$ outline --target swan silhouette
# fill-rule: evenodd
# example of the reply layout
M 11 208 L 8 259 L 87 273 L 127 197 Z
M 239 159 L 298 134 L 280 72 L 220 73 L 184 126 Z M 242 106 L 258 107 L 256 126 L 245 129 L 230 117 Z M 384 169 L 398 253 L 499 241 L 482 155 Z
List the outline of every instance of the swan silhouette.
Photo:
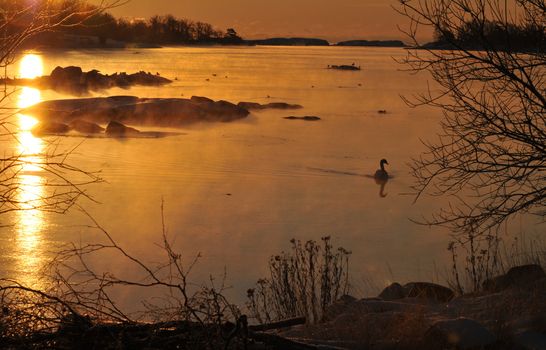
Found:
M 386 159 L 381 159 L 380 164 L 380 169 L 378 169 L 375 173 L 374 178 L 377 180 L 388 180 L 389 178 L 389 176 L 387 172 L 384 167 L 385 164 L 389 164 Z

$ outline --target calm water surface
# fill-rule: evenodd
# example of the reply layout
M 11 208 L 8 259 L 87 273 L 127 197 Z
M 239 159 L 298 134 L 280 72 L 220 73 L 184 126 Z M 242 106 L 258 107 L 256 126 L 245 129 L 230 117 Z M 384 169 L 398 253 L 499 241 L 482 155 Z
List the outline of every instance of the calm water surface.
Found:
M 368 281 L 379 287 L 393 280 L 397 281 L 442 279 L 447 265 L 448 231 L 411 224 L 410 219 L 429 213 L 441 203 L 436 199 L 425 198 L 414 204 L 407 163 L 423 150 L 420 140 L 434 138 L 441 115 L 439 111 L 425 108 L 409 110 L 399 95 L 410 95 L 426 88 L 426 77 L 407 74 L 393 59 L 403 57 L 404 49 L 343 48 L 223 47 L 219 48 L 171 48 L 142 50 L 35 53 L 24 57 L 10 74 L 29 77 L 47 74 L 56 66 L 79 65 L 85 70 L 97 69 L 104 73 L 150 71 L 177 80 L 165 87 L 135 87 L 128 90 L 116 89 L 92 94 L 98 96 L 122 94 L 144 97 L 188 97 L 195 95 L 232 101 L 285 102 L 302 104 L 305 108 L 298 111 L 260 111 L 239 122 L 198 125 L 181 130 L 183 135 L 160 139 L 88 139 L 66 138 L 59 140 L 63 147 L 79 146 L 71 159 L 72 164 L 89 171 L 100 171 L 106 182 L 91 186 L 88 191 L 98 203 L 83 201 L 79 203 L 122 245 L 148 263 L 162 260 L 162 253 L 155 244 L 161 240 L 161 204 L 163 200 L 167 232 L 174 244 L 189 260 L 200 252 L 202 256 L 193 273 L 193 280 L 198 283 L 227 272 L 227 283 L 233 287 L 227 294 L 238 302 L 243 302 L 246 289 L 267 272 L 268 257 L 288 248 L 291 237 L 307 240 L 332 235 L 334 243 L 352 251 L 351 270 L 354 286 L 362 293 L 372 293 Z M 45 263 L 57 244 L 65 242 L 92 242 L 100 239 L 100 234 L 86 227 L 90 221 L 75 209 L 65 216 L 29 210 L 3 216 L 2 223 L 11 225 L 0 230 L 0 273 L 33 284 L 39 284 L 37 270 Z M 18 115 L 16 122 L 20 129 L 19 142 L 3 143 L 5 151 L 32 154 L 42 152 L 53 138 L 37 139 L 28 132 L 33 123 L 31 116 Z M 21 200 L 39 200 L 44 190 L 44 176 L 34 169 L 25 169 L 22 175 Z M 11 104 L 24 107 L 42 100 L 67 97 L 54 92 L 22 88 L 12 96 Z M 388 171 L 394 176 L 382 190 L 371 178 L 381 158 L 388 158 Z M 132 273 L 127 264 L 119 258 L 95 261 L 96 267 L 120 273 Z M 324 69 L 329 64 L 353 64 L 362 65 L 362 71 L 349 72 Z M 320 122 L 289 121 L 282 118 L 292 114 L 321 116 Z M 134 303 L 141 296 L 135 291 L 124 291 L 124 303 Z M 538 232 L 541 227 L 522 223 L 519 228 L 531 234 Z M 388 114 L 377 114 L 380 109 L 388 110 Z

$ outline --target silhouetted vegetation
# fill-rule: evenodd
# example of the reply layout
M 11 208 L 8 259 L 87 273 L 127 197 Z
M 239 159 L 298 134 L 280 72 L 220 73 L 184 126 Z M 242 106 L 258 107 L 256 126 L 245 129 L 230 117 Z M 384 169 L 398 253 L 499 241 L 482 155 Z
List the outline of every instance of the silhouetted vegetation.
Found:
M 430 47 L 437 46 L 441 48 L 461 48 L 481 50 L 518 51 L 539 51 L 543 52 L 546 47 L 546 28 L 544 24 L 539 21 L 526 21 L 519 23 L 510 23 L 474 17 L 468 20 L 456 27 L 445 25 L 434 28 L 434 43 L 429 44 Z
M 42 32 L 33 40 L 31 44 L 45 44 L 55 46 L 61 45 L 57 41 L 64 34 L 78 36 L 95 37 L 99 45 L 105 45 L 108 40 L 112 40 L 131 43 L 166 44 L 188 44 L 197 43 L 239 44 L 244 43 L 243 39 L 238 35 L 235 29 L 229 28 L 225 31 L 220 31 L 208 23 L 177 18 L 171 15 L 159 16 L 153 16 L 148 19 L 132 19 L 116 18 L 112 14 L 102 11 L 97 11 L 98 7 L 89 4 L 85 1 L 79 0 L 66 0 L 53 2 L 43 0 L 36 3 L 52 22 L 63 20 L 63 27 L 58 27 L 53 31 Z M 33 17 L 25 15 L 19 17 L 16 21 L 12 21 L 5 26 L 9 32 L 21 32 Z M 13 12 L 22 11 L 26 12 L 25 3 L 20 1 L 12 1 L 7 4 L 6 9 Z
M 448 250 L 451 254 L 452 260 L 451 272 L 448 280 L 449 286 L 460 295 L 479 292 L 490 291 L 490 282 L 497 276 L 505 274 L 512 268 L 519 266 L 535 265 L 540 266 L 546 264 L 546 247 L 541 239 L 530 239 L 522 235 L 509 239 L 504 239 L 494 234 L 480 235 L 470 232 L 463 236 L 457 236 L 448 246 Z
M 507 9 L 500 1 L 433 0 L 400 0 L 400 12 L 411 20 L 407 34 L 416 48 L 420 46 L 417 34 L 422 26 L 431 29 L 454 50 L 409 50 L 404 62 L 413 73 L 426 72 L 437 83 L 426 92 L 406 101 L 412 107 L 426 105 L 438 108 L 443 113 L 442 130 L 435 140 L 425 144 L 426 152 L 413 161 L 412 171 L 416 181 L 415 189 L 419 195 L 426 194 L 448 197 L 450 203 L 422 221 L 426 224 L 444 225 L 460 234 L 488 234 L 491 230 L 498 232 L 505 229 L 509 221 L 523 214 L 532 214 L 542 219 L 546 213 L 546 189 L 544 185 L 546 166 L 546 89 L 544 85 L 546 10 L 546 0 L 518 0 Z
M 291 252 L 273 256 L 269 263 L 270 276 L 259 280 L 254 288 L 248 290 L 248 301 L 247 305 L 253 317 L 260 323 L 266 323 L 299 317 L 306 317 L 307 321 L 311 323 L 320 321 L 326 308 L 348 292 L 348 267 L 350 252 L 341 247 L 336 249 L 332 246 L 330 237 L 322 237 L 322 246 L 313 240 L 303 243 L 299 240 L 291 239 L 292 247 Z

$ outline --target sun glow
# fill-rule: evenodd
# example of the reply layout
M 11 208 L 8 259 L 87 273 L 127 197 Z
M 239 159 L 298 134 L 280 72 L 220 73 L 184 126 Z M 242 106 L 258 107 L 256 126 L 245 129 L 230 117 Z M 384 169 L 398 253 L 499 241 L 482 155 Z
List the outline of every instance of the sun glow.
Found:
M 41 57 L 35 54 L 27 54 L 20 60 L 19 71 L 19 76 L 22 78 L 27 78 L 32 79 L 43 75 L 43 62 Z
M 30 115 L 20 113 L 17 117 L 19 130 L 17 134 L 18 145 L 17 150 L 22 162 L 22 167 L 18 178 L 19 186 L 16 198 L 20 208 L 18 212 L 19 220 L 17 227 L 17 242 L 19 253 L 17 258 L 21 271 L 27 271 L 20 279 L 28 285 L 38 287 L 40 283 L 37 272 L 43 264 L 43 242 L 42 231 L 44 224 L 44 213 L 39 209 L 43 204 L 45 178 L 39 173 L 43 171 L 40 165 L 43 161 L 44 144 L 43 140 L 34 136 L 30 130 L 39 122 Z M 28 54 L 21 59 L 19 67 L 19 76 L 23 78 L 34 78 L 43 75 L 43 64 L 40 55 Z M 40 90 L 23 86 L 20 91 L 17 102 L 18 108 L 26 108 L 40 102 L 42 98 Z

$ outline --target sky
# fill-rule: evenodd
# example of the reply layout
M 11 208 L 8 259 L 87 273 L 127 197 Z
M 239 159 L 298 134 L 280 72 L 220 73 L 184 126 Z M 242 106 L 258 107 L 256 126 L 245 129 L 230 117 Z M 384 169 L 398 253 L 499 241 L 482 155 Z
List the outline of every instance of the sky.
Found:
M 235 28 L 239 34 L 246 38 L 259 38 L 279 36 L 294 36 L 319 37 L 332 41 L 351 39 L 404 39 L 403 34 L 398 30 L 397 25 L 408 23 L 390 7 L 396 5 L 398 0 L 131 0 L 130 3 L 111 11 L 115 16 L 131 18 L 145 18 L 155 15 L 173 14 L 177 17 L 209 22 L 219 29 Z M 101 0 L 91 0 L 93 4 Z

